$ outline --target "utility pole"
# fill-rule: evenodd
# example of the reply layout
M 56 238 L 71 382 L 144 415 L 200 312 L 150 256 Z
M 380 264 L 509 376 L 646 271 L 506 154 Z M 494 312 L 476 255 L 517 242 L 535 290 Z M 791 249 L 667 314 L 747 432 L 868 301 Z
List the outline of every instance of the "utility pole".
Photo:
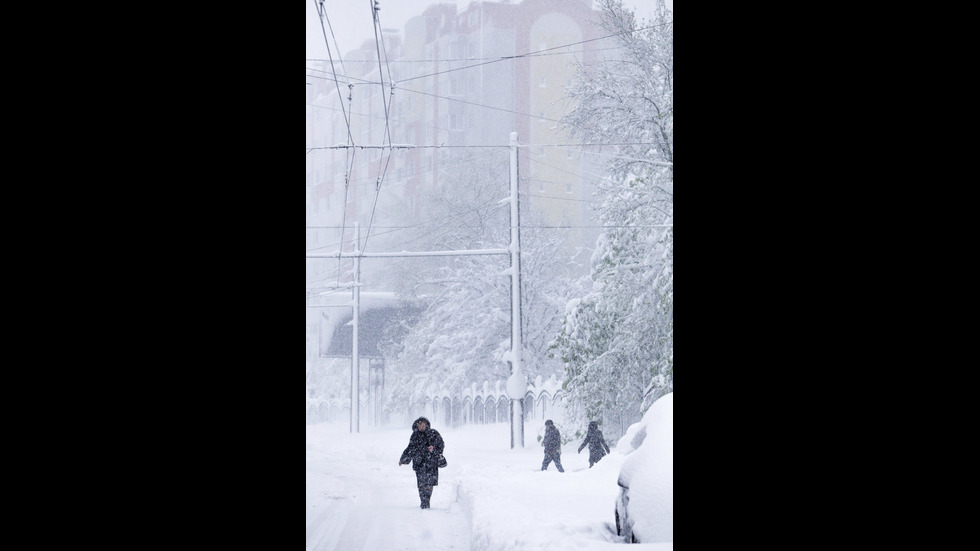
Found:
M 364 253 L 359 248 L 359 224 L 354 222 L 355 240 L 354 251 L 345 254 L 342 247 L 335 253 L 307 253 L 305 258 L 354 258 L 353 303 L 353 340 L 352 347 L 350 432 L 359 432 L 359 361 L 358 338 L 359 300 L 359 270 L 361 258 L 442 256 L 481 255 L 510 255 L 511 265 L 507 272 L 511 278 L 511 306 L 512 320 L 511 349 L 506 355 L 506 359 L 511 365 L 511 374 L 506 383 L 507 394 L 510 398 L 511 448 L 524 447 L 524 419 L 523 404 L 527 389 L 527 381 L 522 366 L 523 357 L 520 264 L 520 228 L 518 172 L 518 132 L 510 132 L 509 146 L 493 146 L 491 147 L 510 147 L 510 177 L 511 191 L 509 199 L 510 205 L 510 219 L 511 241 L 507 249 L 450 250 L 444 251 Z M 423 146 L 394 146 L 390 145 L 333 146 L 325 149 L 352 147 L 367 148 L 410 148 Z
M 351 409 L 350 424 L 350 433 L 359 433 L 359 343 L 358 339 L 359 333 L 359 291 L 360 285 L 359 276 L 360 260 L 359 237 L 359 224 L 355 221 L 354 226 L 355 237 L 354 244 L 354 279 L 353 292 L 352 341 L 351 388 L 351 395 L 350 404 Z
M 523 347 L 522 343 L 520 265 L 520 229 L 517 162 L 518 140 L 518 133 L 513 131 L 510 135 L 510 181 L 511 185 L 510 212 L 511 242 L 509 248 L 511 259 L 510 273 L 511 281 L 511 303 L 512 321 L 511 350 L 509 356 L 511 367 L 511 374 L 507 382 L 507 392 L 511 399 L 511 448 L 524 447 L 524 421 L 523 402 L 528 387 L 522 367 Z

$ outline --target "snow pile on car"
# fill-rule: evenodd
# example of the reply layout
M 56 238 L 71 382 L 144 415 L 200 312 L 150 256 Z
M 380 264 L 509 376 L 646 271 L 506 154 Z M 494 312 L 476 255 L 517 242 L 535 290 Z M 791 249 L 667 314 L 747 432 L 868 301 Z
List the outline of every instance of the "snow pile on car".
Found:
M 628 481 L 630 492 L 629 510 L 634 522 L 633 530 L 642 542 L 673 542 L 673 409 L 672 405 L 673 393 L 671 392 L 658 399 L 647 411 L 640 422 L 630 426 L 626 433 L 617 443 L 616 450 L 627 455 L 620 472 L 620 479 Z

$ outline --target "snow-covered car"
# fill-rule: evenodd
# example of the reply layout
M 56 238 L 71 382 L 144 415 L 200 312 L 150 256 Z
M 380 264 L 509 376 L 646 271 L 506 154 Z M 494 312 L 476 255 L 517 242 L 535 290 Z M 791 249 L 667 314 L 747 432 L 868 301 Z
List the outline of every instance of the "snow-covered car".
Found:
M 620 489 L 615 506 L 615 518 L 617 533 L 627 542 L 638 543 L 673 542 L 673 423 L 672 392 L 661 397 L 649 407 L 641 421 L 630 426 L 624 436 L 617 442 L 616 450 L 627 455 L 621 467 L 618 482 Z

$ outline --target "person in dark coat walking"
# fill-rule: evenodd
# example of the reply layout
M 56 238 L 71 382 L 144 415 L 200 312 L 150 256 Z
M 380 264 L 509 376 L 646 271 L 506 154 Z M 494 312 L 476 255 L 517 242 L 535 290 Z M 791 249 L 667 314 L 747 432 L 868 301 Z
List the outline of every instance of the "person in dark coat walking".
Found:
M 428 419 L 420 417 L 413 424 L 409 444 L 402 454 L 398 462 L 399 466 L 411 462 L 416 475 L 422 510 L 430 508 L 430 500 L 434 486 L 438 485 L 438 468 L 439 458 L 444 450 L 444 442 L 439 432 L 431 428 Z
M 543 440 L 544 452 L 544 459 L 541 470 L 545 471 L 553 460 L 559 472 L 564 472 L 560 459 L 561 449 L 561 440 L 559 430 L 554 425 L 551 419 L 545 421 L 546 426 Z
M 587 434 L 585 439 L 578 449 L 579 454 L 582 450 L 588 444 L 590 452 L 589 458 L 590 468 L 605 455 L 611 452 L 604 439 L 601 430 L 598 429 L 598 425 L 596 421 L 589 422 Z

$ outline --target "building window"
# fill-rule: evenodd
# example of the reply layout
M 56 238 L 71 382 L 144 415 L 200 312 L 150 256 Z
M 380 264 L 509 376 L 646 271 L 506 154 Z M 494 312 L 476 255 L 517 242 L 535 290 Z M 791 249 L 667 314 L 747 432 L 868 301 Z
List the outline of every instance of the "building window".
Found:
M 455 59 L 462 59 L 466 57 L 466 50 L 467 50 L 465 42 L 459 42 L 450 44 L 450 58 Z
M 539 81 L 539 87 L 543 88 L 547 87 L 546 76 L 541 75 Z
M 539 122 L 545 122 L 545 112 L 540 112 L 539 117 Z
M 545 190 L 545 185 L 544 181 L 539 181 L 539 190 L 540 192 L 544 192 Z
M 467 88 L 467 80 L 460 78 L 456 79 L 450 79 L 450 95 L 465 95 Z
M 465 130 L 464 120 L 465 122 L 465 115 L 459 114 L 450 114 L 450 130 Z
M 566 183 L 566 193 L 571 194 L 573 193 L 573 185 L 571 182 L 567 182 L 569 183 Z

